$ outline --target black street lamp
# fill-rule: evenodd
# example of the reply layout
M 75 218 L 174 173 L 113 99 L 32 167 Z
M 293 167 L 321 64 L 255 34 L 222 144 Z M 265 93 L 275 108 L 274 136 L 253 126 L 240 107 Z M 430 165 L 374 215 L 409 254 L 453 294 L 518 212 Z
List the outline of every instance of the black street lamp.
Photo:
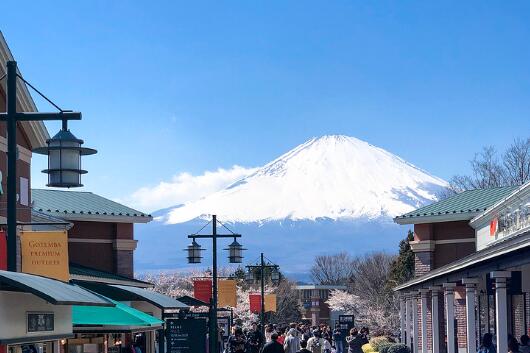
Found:
M 272 282 L 276 284 L 280 282 L 280 277 L 279 266 L 269 261 L 265 263 L 265 258 L 263 253 L 261 253 L 260 258 L 260 262 L 256 264 L 252 265 L 247 265 L 247 273 L 246 277 L 247 281 L 252 282 L 252 283 L 260 279 L 261 299 L 261 310 L 260 315 L 261 331 L 264 336 L 265 322 L 265 301 L 264 297 L 265 287 L 265 270 L 270 270 L 270 277 Z
M 217 306 L 218 293 L 217 284 L 218 277 L 217 272 L 217 238 L 233 238 L 234 240 L 227 249 L 229 252 L 229 263 L 241 263 L 242 259 L 242 251 L 244 250 L 241 245 L 237 242 L 236 238 L 240 238 L 241 234 L 235 234 L 223 224 L 217 220 L 217 215 L 212 215 L 212 234 L 194 234 L 188 235 L 188 238 L 192 239 L 192 243 L 185 250 L 188 254 L 188 263 L 195 264 L 200 263 L 202 258 L 200 253 L 203 249 L 201 247 L 196 241 L 196 239 L 203 238 L 212 239 L 212 291 L 213 291 L 210 305 L 209 336 L 210 349 L 209 352 L 214 353 L 219 353 L 217 335 L 218 337 Z M 217 222 L 232 234 L 217 234 Z M 198 233 L 207 226 L 205 225 Z
M 43 172 L 50 174 L 48 186 L 67 187 L 83 186 L 80 182 L 80 175 L 87 172 L 81 169 L 80 155 L 95 154 L 96 150 L 81 148 L 82 141 L 75 138 L 67 129 L 67 120 L 81 120 L 81 113 L 63 110 L 49 99 L 17 73 L 17 61 L 7 61 L 7 83 L 6 96 L 7 112 L 0 114 L 0 121 L 7 122 L 7 143 L 8 147 L 7 156 L 7 233 L 8 271 L 17 271 L 16 255 L 17 251 L 16 238 L 17 216 L 17 144 L 16 140 L 17 134 L 17 123 L 23 121 L 63 121 L 63 128 L 59 134 L 47 141 L 48 147 L 34 149 L 35 152 L 48 154 L 49 158 L 48 164 L 49 168 Z M 33 112 L 17 112 L 17 77 L 56 108 L 58 112 L 51 113 Z

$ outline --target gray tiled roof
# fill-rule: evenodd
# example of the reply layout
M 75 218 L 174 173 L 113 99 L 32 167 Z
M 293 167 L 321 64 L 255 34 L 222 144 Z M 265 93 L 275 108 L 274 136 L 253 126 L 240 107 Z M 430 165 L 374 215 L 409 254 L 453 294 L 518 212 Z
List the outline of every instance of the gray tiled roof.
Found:
M 448 198 L 420 208 L 395 218 L 396 221 L 412 219 L 416 220 L 422 217 L 430 217 L 454 215 L 469 215 L 469 220 L 478 213 L 482 212 L 517 189 L 519 186 L 508 186 L 488 189 L 478 189 L 465 191 L 452 196 Z
M 140 221 L 150 220 L 151 216 L 143 212 L 131 208 L 90 192 L 65 191 L 59 190 L 32 189 L 32 195 L 33 209 L 40 212 L 53 216 L 66 218 L 84 216 L 100 217 L 104 218 L 109 217 L 129 217 L 136 218 Z

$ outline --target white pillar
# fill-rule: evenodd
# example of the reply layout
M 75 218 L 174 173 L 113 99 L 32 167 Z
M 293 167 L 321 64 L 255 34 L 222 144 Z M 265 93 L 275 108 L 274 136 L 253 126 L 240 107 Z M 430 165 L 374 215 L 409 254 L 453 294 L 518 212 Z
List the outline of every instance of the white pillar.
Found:
M 454 289 L 456 285 L 455 283 L 444 283 L 443 286 L 445 290 L 445 300 L 446 322 L 447 350 L 447 353 L 455 353 L 455 327 L 454 322 L 455 318 L 454 313 Z
M 432 353 L 440 353 L 439 336 L 440 338 L 439 325 L 439 295 L 440 287 L 431 287 L 432 305 L 431 311 L 432 327 Z
M 495 281 L 496 323 L 497 348 L 497 352 L 507 352 L 508 350 L 507 344 L 508 336 L 508 324 L 507 301 L 507 280 L 512 274 L 508 271 L 493 271 L 491 274 L 491 278 L 496 280 Z
M 411 330 L 412 324 L 411 320 L 412 316 L 412 303 L 411 298 L 407 295 L 405 298 L 406 302 L 406 307 L 405 324 L 405 328 L 406 334 L 405 339 L 405 343 L 409 348 L 411 345 Z
M 405 339 L 406 335 L 405 330 L 406 332 L 406 298 L 405 300 L 403 293 L 400 297 L 400 307 L 399 311 L 400 319 L 400 343 L 405 343 Z
M 476 353 L 477 349 L 476 332 L 476 317 L 475 313 L 476 291 L 476 287 L 479 282 L 479 278 L 463 278 L 462 281 L 466 288 L 466 320 L 467 342 L 467 353 Z
M 421 352 L 424 353 L 428 353 L 427 328 L 427 302 L 429 290 L 427 289 L 422 289 L 420 290 L 421 302 L 421 331 L 422 335 L 421 342 Z
M 418 325 L 418 304 L 417 295 L 413 295 L 412 299 L 413 307 L 412 313 L 413 315 L 413 330 L 412 328 L 413 334 L 413 353 L 419 353 L 418 347 L 419 339 L 418 330 L 419 332 Z

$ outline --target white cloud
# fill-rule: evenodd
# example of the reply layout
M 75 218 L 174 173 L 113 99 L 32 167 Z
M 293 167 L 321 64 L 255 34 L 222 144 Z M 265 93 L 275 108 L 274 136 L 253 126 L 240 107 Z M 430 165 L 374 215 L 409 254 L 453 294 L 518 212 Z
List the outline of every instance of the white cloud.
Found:
M 163 181 L 154 186 L 147 186 L 139 188 L 123 201 L 124 203 L 140 210 L 150 212 L 167 207 L 173 206 L 196 200 L 207 195 L 225 188 L 234 182 L 250 174 L 256 170 L 255 168 L 247 168 L 235 165 L 229 169 L 220 168 L 214 171 L 206 171 L 201 175 L 193 175 L 186 172 L 180 173 L 172 177 L 171 181 Z

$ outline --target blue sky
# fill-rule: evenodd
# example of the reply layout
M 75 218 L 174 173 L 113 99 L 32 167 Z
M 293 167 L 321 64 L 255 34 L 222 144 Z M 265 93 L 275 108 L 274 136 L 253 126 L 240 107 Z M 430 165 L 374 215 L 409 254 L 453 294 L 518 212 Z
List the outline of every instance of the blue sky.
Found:
M 516 137 L 527 137 L 530 130 L 530 2 L 524 1 L 217 1 L 16 1 L 4 1 L 1 28 L 25 77 L 63 107 L 83 111 L 83 121 L 70 124 L 73 131 L 100 154 L 86 158 L 86 189 L 151 208 L 130 196 L 137 190 L 175 179 L 175 175 L 191 177 L 235 165 L 250 167 L 260 166 L 311 137 L 330 133 L 352 135 L 384 148 L 443 179 L 468 170 L 468 160 L 484 145 L 492 144 L 502 149 Z M 35 158 L 34 186 L 44 185 L 46 179 L 36 171 L 46 164 L 40 156 Z M 59 126 L 50 123 L 49 129 L 52 134 Z M 50 109 L 39 101 L 40 110 Z

